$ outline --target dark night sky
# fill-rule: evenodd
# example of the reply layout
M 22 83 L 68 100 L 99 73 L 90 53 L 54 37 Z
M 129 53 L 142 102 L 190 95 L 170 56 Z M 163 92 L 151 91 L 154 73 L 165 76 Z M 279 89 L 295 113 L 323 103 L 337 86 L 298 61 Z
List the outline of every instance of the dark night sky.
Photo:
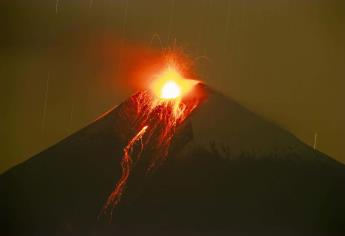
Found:
M 344 142 L 345 138 L 345 112 L 343 105 L 345 98 L 345 2 L 341 0 L 308 1 L 268 0 L 257 1 L 241 0 L 190 0 L 162 0 L 87 0 L 83 1 L 51 0 L 5 0 L 0 3 L 0 22 L 3 33 L 0 43 L 1 51 L 1 111 L 0 122 L 1 137 L 0 160 L 0 172 L 26 159 L 91 122 L 104 111 L 119 103 L 135 89 L 123 89 L 113 75 L 104 72 L 116 66 L 109 58 L 100 56 L 106 42 L 117 44 L 148 46 L 154 34 L 159 34 L 163 47 L 171 46 L 173 41 L 193 59 L 200 79 L 237 100 L 245 106 L 291 131 L 308 144 L 313 145 L 315 131 L 318 135 L 317 148 L 340 161 L 345 162 Z M 160 49 L 159 39 L 152 42 L 152 48 Z

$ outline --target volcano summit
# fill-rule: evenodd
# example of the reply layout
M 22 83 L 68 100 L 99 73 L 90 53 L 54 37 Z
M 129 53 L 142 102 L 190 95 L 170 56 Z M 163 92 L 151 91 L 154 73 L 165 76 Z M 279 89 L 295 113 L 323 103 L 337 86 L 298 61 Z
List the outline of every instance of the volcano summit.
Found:
M 197 84 L 190 95 L 183 98 L 177 107 L 168 103 L 153 103 L 147 91 L 139 92 L 86 127 L 0 176 L 0 216 L 0 235 L 230 235 L 345 235 L 345 167 L 324 154 L 314 150 L 300 141 L 293 135 L 274 124 L 254 114 L 237 103 L 202 84 Z M 115 187 L 115 191 L 125 176 L 126 182 L 119 195 L 115 193 L 116 208 L 111 200 L 109 206 L 113 209 L 111 221 L 106 213 L 99 215 Z

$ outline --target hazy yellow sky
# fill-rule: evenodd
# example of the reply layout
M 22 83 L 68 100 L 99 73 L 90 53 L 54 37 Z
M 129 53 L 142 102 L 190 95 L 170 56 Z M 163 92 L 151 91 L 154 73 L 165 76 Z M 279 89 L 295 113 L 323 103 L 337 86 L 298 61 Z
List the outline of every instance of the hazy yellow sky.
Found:
M 163 47 L 171 46 L 174 41 L 193 59 L 200 78 L 210 85 L 239 101 L 243 105 L 291 131 L 308 144 L 313 145 L 315 132 L 317 135 L 317 148 L 340 161 L 345 162 L 344 144 L 345 136 L 345 112 L 343 105 L 345 98 L 345 2 L 341 0 L 335 1 L 298 1 L 274 0 L 252 1 L 201 0 L 197 1 L 174 0 L 160 1 L 123 0 L 65 1 L 36 0 L 31 2 L 22 0 L 6 0 L 1 3 L 1 28 L 4 32 L 1 44 L 1 112 L 0 121 L 1 147 L 0 172 L 26 159 L 91 122 L 100 114 L 123 100 L 131 91 L 125 91 L 117 86 L 116 79 L 101 73 L 109 63 L 92 56 L 102 47 L 98 43 L 112 34 L 124 39 L 125 44 L 149 45 L 154 34 L 159 35 Z M 155 36 L 151 46 L 158 49 L 162 46 Z

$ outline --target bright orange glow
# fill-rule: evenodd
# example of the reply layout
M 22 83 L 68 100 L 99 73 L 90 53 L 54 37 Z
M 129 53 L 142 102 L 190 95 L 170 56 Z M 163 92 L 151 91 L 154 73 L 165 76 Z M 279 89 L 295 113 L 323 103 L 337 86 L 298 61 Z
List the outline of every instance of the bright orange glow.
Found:
M 174 99 L 182 97 L 191 91 L 194 86 L 198 83 L 196 80 L 185 79 L 180 73 L 176 67 L 172 65 L 168 65 L 166 69 L 162 73 L 158 74 L 152 84 L 151 88 L 156 97 L 163 99 Z
M 180 87 L 176 82 L 172 80 L 173 81 L 167 81 L 163 86 L 161 90 L 161 92 L 160 97 L 164 99 L 173 99 L 178 97 L 181 96 L 181 91 Z

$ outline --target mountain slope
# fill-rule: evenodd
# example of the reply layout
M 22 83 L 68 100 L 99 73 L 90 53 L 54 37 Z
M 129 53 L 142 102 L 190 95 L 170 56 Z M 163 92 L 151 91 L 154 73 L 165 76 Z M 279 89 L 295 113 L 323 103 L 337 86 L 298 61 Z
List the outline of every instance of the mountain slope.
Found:
M 244 152 L 259 152 L 262 154 L 268 154 L 275 150 L 280 151 L 292 148 L 301 151 L 308 147 L 304 144 L 293 135 L 287 131 L 246 109 L 235 101 L 209 88 L 208 99 L 193 117 L 194 136 L 194 142 L 202 146 L 206 146 L 212 143 L 219 149 L 226 147 L 231 154 L 237 156 Z
M 115 235 L 155 235 L 226 235 L 231 234 L 260 235 L 277 234 L 300 235 L 343 235 L 345 226 L 345 167 L 324 155 L 309 148 L 289 133 L 257 116 L 231 100 L 208 88 L 202 88 L 208 91 L 208 102 L 202 105 L 191 118 L 180 127 L 171 146 L 169 159 L 157 171 L 144 177 L 134 171 L 120 205 L 115 210 L 111 224 L 107 217 L 97 218 L 104 203 L 120 177 L 121 171 L 120 162 L 124 146 L 137 130 L 135 98 L 129 99 L 85 128 L 0 176 L 0 220 L 2 235 Z M 213 141 L 217 142 L 216 147 L 208 144 Z

